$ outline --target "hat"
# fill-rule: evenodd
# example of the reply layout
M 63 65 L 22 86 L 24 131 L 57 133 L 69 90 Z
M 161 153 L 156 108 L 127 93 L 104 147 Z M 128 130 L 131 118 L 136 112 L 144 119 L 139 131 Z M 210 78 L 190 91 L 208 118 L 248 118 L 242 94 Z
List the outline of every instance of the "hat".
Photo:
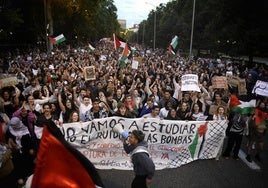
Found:
M 23 126 L 23 124 L 21 120 L 17 117 L 12 117 L 10 121 L 10 124 L 11 126 L 16 128 L 17 127 L 18 128 L 22 126 Z

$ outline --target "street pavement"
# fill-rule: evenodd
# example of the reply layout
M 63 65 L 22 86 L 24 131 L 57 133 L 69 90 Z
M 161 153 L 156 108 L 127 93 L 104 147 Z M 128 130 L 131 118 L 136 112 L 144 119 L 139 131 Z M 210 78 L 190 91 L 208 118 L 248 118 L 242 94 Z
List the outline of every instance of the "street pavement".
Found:
M 268 188 L 268 135 L 266 132 L 265 141 L 265 148 L 262 154 L 262 161 L 258 162 L 253 156 L 253 163 L 249 163 L 244 159 L 245 155 L 246 138 L 243 139 L 243 144 L 239 154 L 239 160 L 234 160 L 233 158 L 225 159 L 222 157 L 218 161 L 214 159 L 210 160 L 198 160 L 175 169 L 171 169 L 157 170 L 150 188 L 197 188 L 201 187 L 216 188 L 264 188 Z M 130 188 L 131 183 L 134 176 L 133 171 L 111 170 L 98 170 L 106 188 Z

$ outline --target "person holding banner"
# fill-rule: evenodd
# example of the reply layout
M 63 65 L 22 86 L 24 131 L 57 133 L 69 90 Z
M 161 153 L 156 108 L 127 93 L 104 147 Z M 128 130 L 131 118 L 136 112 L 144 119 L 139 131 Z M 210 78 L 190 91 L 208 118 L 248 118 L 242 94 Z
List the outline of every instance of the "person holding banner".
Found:
M 226 108 L 222 106 L 219 106 L 216 111 L 216 112 L 213 116 L 213 120 L 217 121 L 220 120 L 227 120 L 228 119 L 226 113 Z
M 223 106 L 219 106 L 217 109 L 216 113 L 213 115 L 213 119 L 214 121 L 227 120 L 228 123 L 228 118 L 226 114 L 226 110 Z M 224 142 L 223 141 L 218 152 L 217 157 L 216 155 L 216 160 L 220 160 L 219 159 L 222 153 L 223 145 Z
M 145 136 L 143 132 L 139 130 L 133 130 L 130 135 L 127 142 L 126 138 L 122 140 L 123 142 L 123 146 L 126 153 L 131 155 L 131 159 L 133 164 L 135 175 L 135 177 L 132 182 L 131 187 L 132 188 L 147 188 L 147 185 L 149 185 L 152 183 L 152 179 L 154 175 L 155 170 L 155 166 L 152 160 L 149 155 L 148 148 L 148 144 L 144 139 Z

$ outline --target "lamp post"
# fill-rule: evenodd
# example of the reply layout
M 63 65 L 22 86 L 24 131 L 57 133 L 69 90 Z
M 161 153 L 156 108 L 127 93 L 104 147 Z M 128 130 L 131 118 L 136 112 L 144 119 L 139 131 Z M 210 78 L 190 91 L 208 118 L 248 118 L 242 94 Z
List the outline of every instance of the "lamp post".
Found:
M 142 45 L 144 45 L 144 41 L 145 31 L 145 23 L 143 23 L 143 30 L 142 41 Z
M 148 2 L 145 2 L 145 3 L 150 5 L 154 7 L 155 11 L 154 9 L 154 29 L 153 44 L 153 50 L 155 50 L 156 35 L 156 6 Z
M 143 28 L 142 35 L 142 45 L 144 45 L 145 29 L 145 23 L 143 22 L 143 26 L 142 30 Z M 144 20 L 142 21 L 146 20 L 146 18 L 140 15 L 136 15 L 143 19 Z M 140 32 L 140 27 L 139 30 Z M 140 25 L 140 24 L 139 23 L 139 25 Z
M 194 0 L 193 3 L 193 11 L 192 20 L 191 35 L 190 44 L 190 48 L 189 57 L 193 56 L 192 55 L 192 50 L 193 36 L 194 25 L 195 13 L 195 8 L 196 0 Z
M 46 0 L 43 1 L 44 5 L 44 14 L 45 28 L 45 40 L 47 53 L 49 51 L 49 47 L 48 36 L 48 29 L 49 25 L 47 23 L 47 4 Z

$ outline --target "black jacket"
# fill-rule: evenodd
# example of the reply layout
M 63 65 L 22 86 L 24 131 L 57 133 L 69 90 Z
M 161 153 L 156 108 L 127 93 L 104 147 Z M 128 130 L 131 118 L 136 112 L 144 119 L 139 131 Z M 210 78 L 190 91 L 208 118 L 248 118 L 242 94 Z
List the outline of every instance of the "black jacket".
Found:
M 139 142 L 136 146 L 124 144 L 124 151 L 125 149 L 126 153 L 131 154 L 131 157 L 134 169 L 135 175 L 142 176 L 146 176 L 146 178 L 151 179 L 152 179 L 153 176 L 155 171 L 155 166 L 152 160 L 149 156 L 148 149 L 148 145 L 146 141 Z

